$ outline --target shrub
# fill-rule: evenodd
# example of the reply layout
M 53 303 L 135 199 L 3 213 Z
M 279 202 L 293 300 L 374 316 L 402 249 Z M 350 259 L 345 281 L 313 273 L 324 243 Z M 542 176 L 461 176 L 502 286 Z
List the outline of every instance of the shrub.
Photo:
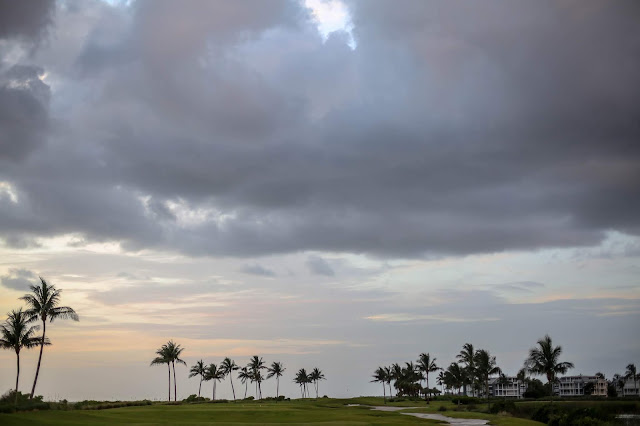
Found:
M 246 401 L 250 401 L 254 400 L 254 397 L 253 396 L 249 396 L 249 397 L 243 399 Z
M 442 411 L 447 411 L 447 408 L 445 406 L 441 405 L 440 407 L 439 405 L 438 411 L 444 412 Z
M 199 397 L 195 394 L 193 394 L 191 395 L 185 399 L 183 399 L 183 402 L 193 403 L 196 402 L 204 402 L 210 400 L 207 398 L 203 397 Z
M 493 414 L 496 414 L 500 412 L 507 412 L 511 414 L 515 414 L 517 410 L 516 409 L 516 404 L 510 400 L 505 401 L 498 401 L 493 404 L 492 405 L 489 411 Z
M 472 397 L 468 397 L 465 396 L 461 397 L 453 398 L 452 401 L 454 404 L 458 404 L 458 403 L 462 405 L 476 404 L 480 402 L 483 402 L 478 399 L 479 398 Z

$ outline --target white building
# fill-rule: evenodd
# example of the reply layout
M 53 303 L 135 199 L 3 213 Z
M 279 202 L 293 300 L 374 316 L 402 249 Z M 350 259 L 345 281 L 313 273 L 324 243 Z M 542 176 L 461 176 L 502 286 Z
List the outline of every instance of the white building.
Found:
M 582 396 L 585 394 L 584 390 L 586 383 L 593 383 L 593 390 L 591 395 L 596 396 L 602 396 L 606 397 L 608 394 L 607 389 L 608 385 L 607 381 L 603 378 L 595 376 L 588 376 L 581 375 L 577 376 L 568 376 L 560 377 L 554 385 L 553 388 L 555 394 L 561 397 Z
M 500 383 L 500 379 L 496 378 L 489 379 L 489 392 L 491 396 L 496 397 L 521 399 L 526 391 L 527 389 L 527 385 L 515 377 L 506 377 L 506 383 Z
M 635 381 L 631 378 L 626 378 L 622 389 L 618 389 L 618 395 L 623 396 L 638 396 L 640 391 L 640 380 Z

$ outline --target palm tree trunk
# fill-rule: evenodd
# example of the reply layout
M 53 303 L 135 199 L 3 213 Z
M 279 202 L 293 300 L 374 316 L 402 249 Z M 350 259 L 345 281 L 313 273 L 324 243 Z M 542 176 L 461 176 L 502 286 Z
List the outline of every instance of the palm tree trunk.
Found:
M 176 362 L 172 361 L 173 374 L 174 382 L 174 402 L 178 401 L 177 400 L 177 387 L 175 369 L 175 363 Z
M 383 384 L 383 400 L 386 405 L 386 387 L 384 383 L 384 381 L 382 382 Z
M 202 375 L 201 377 L 199 386 L 199 390 L 198 397 L 202 396 L 201 395 L 201 391 L 202 379 Z
M 43 331 L 39 355 L 36 372 L 32 389 L 30 396 L 30 400 L 31 398 L 32 400 L 35 392 L 36 384 L 38 379 L 39 371 L 41 365 L 41 361 L 42 357 L 46 331 L 46 321 L 47 320 L 43 319 Z
M 212 391 L 212 401 L 216 400 L 215 399 L 215 390 L 216 384 L 215 379 L 214 379 Z
M 276 400 L 279 396 L 279 376 L 277 376 L 277 387 Z
M 428 405 L 429 403 L 429 391 L 429 386 L 428 371 L 426 374 L 426 380 L 427 388 L 425 394 L 425 398 L 427 402 Z
M 245 390 L 244 399 L 246 399 L 247 395 L 248 385 L 247 381 L 245 381 Z
M 233 383 L 232 376 L 230 373 L 229 376 L 231 383 L 233 395 L 234 401 L 236 400 L 235 392 Z
M 168 367 L 168 399 L 169 403 L 171 401 L 170 397 L 170 393 L 171 375 L 171 370 L 170 365 L 171 364 L 167 363 Z
M 16 352 L 17 358 L 17 374 L 16 378 L 15 395 L 15 405 L 17 408 L 18 398 L 18 393 L 19 379 L 20 369 L 19 352 Z

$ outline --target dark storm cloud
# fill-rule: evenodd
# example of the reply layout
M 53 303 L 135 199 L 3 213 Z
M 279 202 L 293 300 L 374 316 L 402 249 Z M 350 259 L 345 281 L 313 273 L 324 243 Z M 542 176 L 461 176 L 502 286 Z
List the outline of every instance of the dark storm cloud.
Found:
M 51 21 L 55 6 L 54 0 L 32 0 L 28 1 L 0 0 L 0 39 L 7 38 L 15 38 L 28 41 L 37 41 Z
M 44 142 L 48 128 L 48 106 L 50 95 L 49 86 L 42 82 L 39 76 L 45 72 L 40 68 L 32 66 L 16 65 L 3 72 L 0 67 L 0 165 L 4 161 L 18 161 L 23 159 L 31 152 Z
M 33 284 L 37 278 L 36 274 L 26 269 L 12 268 L 7 275 L 0 276 L 0 283 L 5 287 L 13 290 L 24 291 L 29 290 L 29 286 Z
M 368 1 L 350 3 L 357 48 L 351 51 L 344 36 L 336 34 L 324 43 L 310 22 L 308 13 L 295 2 L 139 2 L 125 13 L 106 12 L 83 36 L 83 44 L 65 67 L 56 62 L 56 70 L 69 69 L 72 77 L 60 74 L 55 99 L 59 118 L 46 145 L 27 142 L 30 138 L 16 133 L 7 167 L 0 174 L 18 193 L 18 202 L 0 205 L 0 235 L 30 237 L 75 232 L 89 240 L 121 240 L 126 249 L 160 248 L 196 255 L 244 256 L 310 250 L 343 251 L 391 256 L 415 256 L 446 253 L 456 254 L 596 244 L 610 230 L 636 235 L 640 232 L 640 125 L 640 85 L 640 32 L 637 1 L 590 1 L 580 2 L 506 2 L 466 3 L 459 8 L 443 2 L 409 1 L 400 3 Z M 67 46 L 54 44 L 37 58 L 45 70 L 58 48 L 69 56 Z M 73 33 L 76 28 L 68 10 L 61 9 L 55 19 Z M 16 164 L 29 151 L 24 146 L 33 147 L 27 167 Z

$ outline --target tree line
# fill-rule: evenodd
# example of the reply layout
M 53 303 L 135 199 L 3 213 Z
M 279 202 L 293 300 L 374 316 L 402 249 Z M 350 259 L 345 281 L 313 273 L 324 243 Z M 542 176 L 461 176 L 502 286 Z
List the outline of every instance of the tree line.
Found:
M 40 285 L 31 285 L 29 293 L 20 298 L 28 306 L 25 310 L 21 307 L 8 313 L 4 324 L 0 325 L 0 348 L 12 350 L 16 353 L 16 367 L 15 403 L 17 406 L 20 369 L 20 353 L 22 349 L 28 349 L 40 346 L 36 371 L 29 399 L 33 399 L 41 365 L 44 346 L 51 345 L 51 341 L 46 335 L 46 329 L 47 321 L 52 322 L 57 319 L 71 319 L 79 322 L 79 316 L 71 307 L 60 306 L 61 290 L 50 284 L 44 278 L 39 277 Z M 42 335 L 36 335 L 41 326 L 31 324 L 37 321 L 42 321 Z
M 286 369 L 281 362 L 275 361 L 268 367 L 261 356 L 253 355 L 245 367 L 241 367 L 231 358 L 227 357 L 218 365 L 214 363 L 208 365 L 201 359 L 191 366 L 189 372 L 189 378 L 198 377 L 199 381 L 198 397 L 201 397 L 202 382 L 213 381 L 212 400 L 215 400 L 217 383 L 228 377 L 232 388 L 233 399 L 236 400 L 235 388 L 233 382 L 233 373 L 237 371 L 237 378 L 245 387 L 244 398 L 247 399 L 248 387 L 249 383 L 255 386 L 255 399 L 262 399 L 262 382 L 271 378 L 276 377 L 276 400 L 279 396 L 279 381 Z M 177 388 L 175 368 L 175 363 L 187 365 L 180 357 L 184 349 L 178 344 L 171 340 L 156 350 L 156 357 L 151 361 L 151 365 L 161 365 L 166 364 L 168 369 L 168 400 L 171 401 L 171 377 L 173 371 L 174 395 L 174 401 L 177 401 Z M 326 379 L 321 369 L 315 368 L 308 373 L 305 368 L 301 368 L 296 374 L 293 381 L 300 386 L 302 398 L 309 397 L 308 385 L 313 385 L 317 399 L 319 381 Z
M 462 388 L 462 394 L 467 395 L 467 387 L 472 388 L 475 393 L 486 395 L 489 401 L 489 382 L 491 377 L 499 376 L 499 383 L 506 383 L 507 379 L 501 368 L 497 364 L 496 357 L 491 355 L 489 351 L 484 349 L 475 349 L 471 343 L 465 343 L 454 361 L 445 368 L 438 367 L 435 358 L 428 353 L 421 353 L 416 362 L 406 362 L 404 368 L 396 363 L 389 366 L 378 367 L 374 372 L 372 381 L 382 383 L 383 387 L 383 396 L 386 400 L 386 386 L 389 386 L 389 395 L 393 396 L 391 382 L 393 381 L 397 396 L 418 396 L 422 393 L 428 403 L 432 394 L 441 393 L 437 389 L 429 387 L 429 373 L 439 372 L 436 379 L 438 384 L 450 390 L 457 389 L 459 395 Z M 562 350 L 561 346 L 553 346 L 551 337 L 547 335 L 537 342 L 537 346 L 531 349 L 521 372 L 537 375 L 546 375 L 550 388 L 558 374 L 563 374 L 573 367 L 572 363 L 559 361 Z M 421 382 L 426 380 L 426 387 L 422 387 Z
M 387 385 L 389 389 L 389 396 L 393 396 L 392 382 L 398 396 L 418 396 L 422 394 L 428 403 L 431 396 L 441 392 L 436 388 L 429 388 L 429 374 L 437 372 L 436 383 L 449 391 L 457 390 L 458 395 L 467 395 L 467 388 L 471 388 L 474 394 L 485 394 L 489 403 L 489 382 L 492 377 L 497 377 L 497 384 L 507 385 L 510 381 L 497 364 L 496 358 L 484 349 L 475 349 L 471 343 L 465 343 L 454 361 L 445 368 L 438 367 L 435 358 L 428 353 L 421 353 L 416 362 L 406 362 L 404 367 L 397 363 L 387 366 L 378 367 L 374 372 L 372 382 L 382 383 L 383 389 L 383 397 L 386 401 Z M 550 336 L 546 335 L 538 340 L 536 346 L 530 349 L 523 366 L 516 375 L 517 380 L 529 384 L 539 383 L 544 394 L 544 388 L 541 382 L 535 379 L 531 380 L 530 375 L 547 377 L 547 393 L 553 400 L 553 384 L 558 381 L 558 376 L 575 367 L 573 363 L 559 360 L 563 350 L 561 346 L 554 346 Z M 634 380 L 634 390 L 637 385 L 638 376 L 635 364 L 629 364 L 624 375 L 615 374 L 613 381 L 616 385 L 623 388 L 625 379 Z M 604 378 L 603 373 L 596 373 L 598 377 Z M 422 381 L 426 381 L 426 386 L 422 386 Z

